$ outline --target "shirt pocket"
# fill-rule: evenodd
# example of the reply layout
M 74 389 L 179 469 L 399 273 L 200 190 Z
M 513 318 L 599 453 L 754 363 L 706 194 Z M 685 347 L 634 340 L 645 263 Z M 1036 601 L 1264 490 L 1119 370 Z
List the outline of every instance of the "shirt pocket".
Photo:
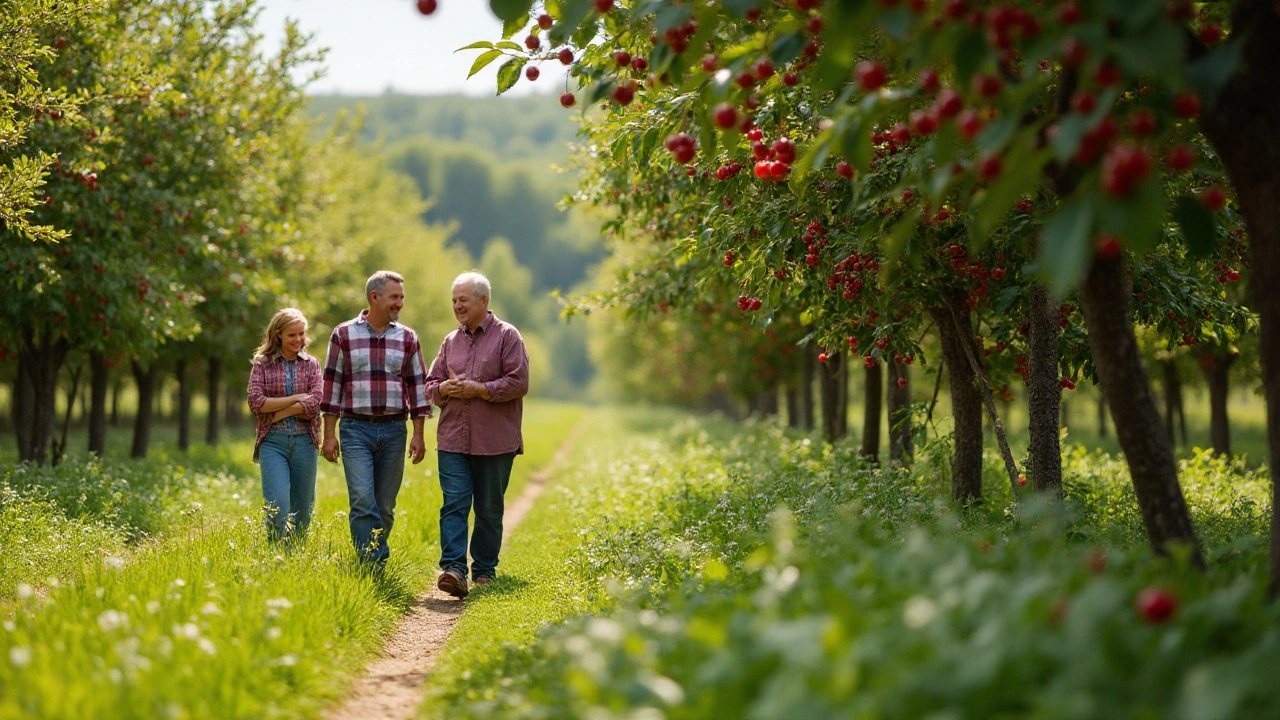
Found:
M 385 355 L 385 370 L 388 374 L 395 375 L 400 375 L 405 361 L 405 351 L 401 348 L 387 348 Z

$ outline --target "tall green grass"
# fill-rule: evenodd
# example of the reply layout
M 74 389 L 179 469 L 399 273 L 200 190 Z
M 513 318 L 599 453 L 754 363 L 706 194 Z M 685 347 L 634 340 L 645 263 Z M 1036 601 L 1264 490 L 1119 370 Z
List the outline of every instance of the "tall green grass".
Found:
M 308 537 L 294 546 L 267 542 L 258 509 L 262 499 L 256 477 L 228 472 L 226 483 L 177 483 L 173 477 L 193 474 L 183 466 L 139 463 L 128 467 L 150 479 L 153 505 L 173 511 L 127 510 L 102 499 L 63 493 L 59 502 L 18 496 L 28 509 L 37 505 L 62 518 L 80 507 L 87 527 L 105 528 L 107 539 L 87 541 L 87 551 L 52 577 L 16 578 L 0 637 L 0 716 L 149 718 L 160 717 L 307 717 L 341 696 L 420 591 L 434 580 L 438 551 L 439 488 L 431 455 L 421 465 L 407 467 L 391 541 L 392 559 L 383 573 L 371 572 L 355 563 L 345 516 L 346 494 L 340 466 L 321 463 L 316 517 Z M 582 412 L 573 405 L 530 401 L 525 414 L 526 456 L 517 460 L 512 486 L 517 493 L 531 471 L 550 458 Z M 152 529 L 128 545 L 127 524 L 112 525 L 93 515 L 113 519 L 142 518 Z M 68 488 L 80 487 L 74 479 L 62 478 Z M 166 467 L 169 477 L 151 476 Z M 248 458 L 249 444 L 237 447 Z
M 917 718 L 1276 717 L 1280 698 L 1269 669 L 1280 657 L 1280 607 L 1267 601 L 1265 535 L 1270 515 L 1268 475 L 1201 454 L 1183 464 L 1184 485 L 1211 559 L 1207 573 L 1188 567 L 1185 554 L 1155 559 L 1142 535 L 1122 462 L 1082 450 L 1068 453 L 1066 510 L 1014 498 L 993 455 L 987 503 L 960 512 L 946 498 L 946 444 L 927 447 L 913 471 L 868 467 L 850 446 L 824 446 L 764 424 L 735 431 L 713 423 L 671 422 L 665 432 L 639 431 L 631 414 L 591 418 L 598 435 L 511 544 L 523 565 L 510 587 L 487 590 L 470 606 L 428 691 L 424 717 Z M 1146 586 L 1164 586 L 1180 603 L 1169 622 L 1150 622 L 1135 607 L 1136 597 Z

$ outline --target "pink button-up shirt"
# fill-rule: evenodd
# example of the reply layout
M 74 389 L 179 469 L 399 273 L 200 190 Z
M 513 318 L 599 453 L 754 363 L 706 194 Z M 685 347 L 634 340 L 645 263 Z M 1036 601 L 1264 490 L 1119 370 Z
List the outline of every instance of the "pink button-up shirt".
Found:
M 272 426 L 266 415 L 260 415 L 259 410 L 267 398 L 286 397 L 285 359 L 278 352 L 270 357 L 262 357 L 255 360 L 252 367 L 247 390 L 247 401 L 250 409 L 257 417 L 257 433 L 255 441 L 254 462 L 258 460 L 259 447 Z M 294 393 L 307 395 L 300 403 L 305 413 L 297 420 L 307 424 L 312 442 L 316 446 L 320 446 L 320 410 L 322 386 L 322 377 L 318 361 L 303 351 L 297 355 Z
M 443 342 L 427 376 L 427 390 L 433 402 L 441 409 L 437 430 L 437 446 L 439 450 L 474 455 L 496 455 L 523 452 L 521 429 L 523 398 L 528 392 L 528 356 L 519 331 L 490 312 L 473 332 L 463 326 L 449 334 Z M 491 399 L 444 397 L 438 391 L 439 385 L 452 376 L 464 375 L 470 380 L 484 382 Z

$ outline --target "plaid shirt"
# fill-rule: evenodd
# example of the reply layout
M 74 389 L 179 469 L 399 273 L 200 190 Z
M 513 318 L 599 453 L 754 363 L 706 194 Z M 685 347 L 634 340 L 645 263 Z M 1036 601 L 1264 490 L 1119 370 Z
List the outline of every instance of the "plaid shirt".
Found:
M 247 390 L 247 399 L 250 410 L 257 418 L 257 434 L 255 442 L 254 459 L 256 463 L 260 445 L 272 427 L 267 416 L 259 414 L 260 408 L 268 398 L 285 397 L 290 394 L 286 390 L 286 360 L 277 352 L 273 357 L 262 357 L 255 360 L 252 367 Z M 320 446 L 320 416 L 322 383 L 319 362 L 303 351 L 298 354 L 296 362 L 295 393 L 304 393 L 308 396 L 300 402 L 305 414 L 298 420 L 309 421 L 309 430 L 313 444 Z
M 426 370 L 416 334 L 409 327 L 394 322 L 379 336 L 368 323 L 366 309 L 355 319 L 340 324 L 332 331 L 324 374 L 321 413 L 344 416 L 365 416 L 395 414 L 406 412 L 413 418 L 433 416 L 426 392 Z

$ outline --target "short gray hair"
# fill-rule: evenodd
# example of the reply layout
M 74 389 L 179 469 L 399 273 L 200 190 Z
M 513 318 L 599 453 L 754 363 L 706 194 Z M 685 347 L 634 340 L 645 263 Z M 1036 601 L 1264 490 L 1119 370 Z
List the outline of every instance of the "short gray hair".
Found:
M 483 275 L 476 271 L 471 271 L 460 274 L 451 285 L 455 287 L 461 284 L 470 283 L 474 283 L 474 290 L 478 299 L 480 297 L 486 297 L 491 299 L 491 285 L 488 279 Z
M 366 299 L 368 299 L 369 294 L 375 292 L 382 293 L 388 281 L 393 281 L 403 285 L 404 279 L 401 275 L 395 272 L 387 270 L 380 270 L 369 277 L 366 283 L 365 292 Z

